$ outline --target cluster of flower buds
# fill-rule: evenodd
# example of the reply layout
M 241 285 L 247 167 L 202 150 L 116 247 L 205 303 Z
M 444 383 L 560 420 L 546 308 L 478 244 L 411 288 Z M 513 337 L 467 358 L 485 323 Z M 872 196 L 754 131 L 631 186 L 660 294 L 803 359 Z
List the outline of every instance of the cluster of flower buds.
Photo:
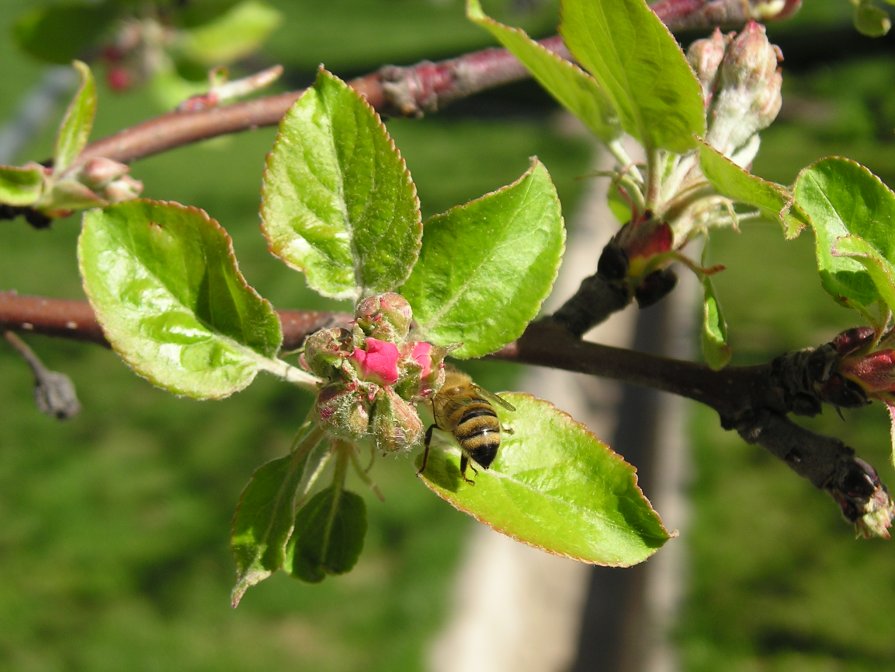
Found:
M 770 125 L 776 117 L 782 104 L 781 87 L 783 79 L 778 66 L 783 57 L 779 49 L 768 41 L 764 26 L 751 21 L 737 34 L 723 35 L 717 28 L 711 37 L 694 42 L 688 50 L 688 58 L 702 86 L 707 115 L 707 143 L 742 166 L 750 164 L 758 149 L 758 132 Z
M 410 338 L 412 311 L 407 301 L 395 292 L 367 297 L 358 304 L 352 329 L 332 328 L 320 330 L 307 338 L 299 361 L 302 367 L 324 380 L 316 402 L 316 418 L 330 433 L 356 443 L 370 437 L 379 452 L 392 453 L 410 449 L 422 441 L 423 427 L 414 404 L 432 396 L 444 381 L 444 358 L 451 349 Z

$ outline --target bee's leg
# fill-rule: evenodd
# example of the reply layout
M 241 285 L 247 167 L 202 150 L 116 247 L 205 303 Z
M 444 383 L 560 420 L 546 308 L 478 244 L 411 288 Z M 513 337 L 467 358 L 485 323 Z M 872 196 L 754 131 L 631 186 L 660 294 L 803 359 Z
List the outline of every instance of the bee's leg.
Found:
M 465 452 L 461 452 L 460 471 L 461 475 L 466 482 L 471 485 L 475 485 L 475 481 L 471 479 L 466 476 L 466 469 L 469 465 L 473 472 L 476 476 L 478 472 L 475 468 L 470 466 L 469 463 L 469 459 Z
M 420 467 L 417 473 L 419 475 L 425 471 L 429 454 L 430 446 L 433 431 L 437 425 L 434 424 L 429 426 L 425 435 L 423 459 Z

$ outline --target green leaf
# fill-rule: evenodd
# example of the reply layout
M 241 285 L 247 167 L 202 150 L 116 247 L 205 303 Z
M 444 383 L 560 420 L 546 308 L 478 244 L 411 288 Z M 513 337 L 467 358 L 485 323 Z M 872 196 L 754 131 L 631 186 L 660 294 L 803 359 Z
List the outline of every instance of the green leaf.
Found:
M 329 574 L 344 574 L 352 569 L 361 553 L 366 532 L 366 512 L 364 500 L 354 493 L 331 486 L 313 497 L 297 514 L 293 534 L 287 549 L 287 571 L 297 578 L 310 583 L 320 582 Z
M 77 157 L 86 145 L 93 125 L 97 102 L 95 81 L 89 67 L 81 61 L 74 61 L 73 66 L 79 71 L 81 78 L 81 85 L 68 107 L 61 124 L 57 138 L 54 155 L 54 170 L 60 172 L 66 169 Z
M 44 183 L 44 177 L 42 168 L 36 164 L 31 166 L 21 167 L 0 165 L 0 203 L 15 206 L 29 206 L 36 202 L 42 194 Z
M 758 209 L 765 217 L 779 222 L 783 226 L 785 238 L 791 239 L 796 237 L 808 222 L 807 216 L 797 207 L 793 207 L 793 197 L 789 190 L 780 185 L 763 179 L 745 170 L 705 142 L 700 142 L 698 147 L 702 172 L 718 193 L 735 201 Z
M 695 136 L 705 134 L 705 117 L 701 88 L 682 51 L 672 35 L 643 0 L 563 0 L 560 33 L 575 59 L 598 81 L 618 112 L 622 128 L 636 138 L 648 149 L 664 149 L 683 153 L 695 147 Z
M 517 408 L 514 413 L 495 406 L 502 423 L 512 429 L 512 433 L 504 433 L 498 454 L 490 469 L 478 469 L 474 485 L 467 484 L 460 477 L 458 452 L 432 449 L 423 479 L 426 485 L 446 501 L 496 530 L 525 543 L 555 554 L 590 563 L 611 566 L 629 566 L 645 560 L 667 541 L 671 536 L 638 487 L 635 469 L 600 441 L 585 427 L 547 402 L 522 393 L 510 393 L 500 395 Z
M 871 37 L 881 37 L 887 34 L 891 28 L 891 21 L 886 11 L 865 2 L 861 2 L 854 10 L 853 21 L 856 29 L 864 35 Z
M 548 172 L 536 159 L 530 169 L 514 183 L 428 220 L 424 228 L 423 250 L 411 276 L 400 291 L 410 303 L 420 332 L 428 339 L 439 345 L 462 344 L 452 355 L 463 358 L 476 357 L 492 352 L 519 337 L 537 313 L 553 284 L 564 248 L 565 234 L 559 201 Z
M 895 238 L 892 234 L 891 224 L 895 219 L 895 194 L 863 165 L 837 156 L 821 160 L 802 170 L 798 176 L 794 187 L 795 203 L 808 215 L 815 232 L 817 263 L 824 289 L 840 302 L 860 310 L 869 307 L 881 298 L 877 270 L 871 275 L 865 262 L 869 261 L 873 267 L 879 268 L 878 260 L 884 260 L 890 264 L 895 260 Z M 844 242 L 846 236 L 863 239 L 870 248 L 859 245 L 856 241 Z M 852 258 L 852 254 L 861 258 Z
M 282 22 L 282 14 L 269 4 L 258 0 L 247 0 L 228 8 L 208 22 L 191 28 L 178 31 L 173 46 L 176 55 L 207 66 L 214 66 L 227 64 L 250 55 L 261 47 L 270 35 Z
M 836 239 L 833 245 L 832 252 L 836 256 L 854 259 L 863 265 L 875 287 L 880 298 L 888 307 L 890 311 L 895 309 L 895 266 L 867 241 L 857 236 L 849 235 Z
M 313 87 L 307 90 L 284 117 L 263 177 L 262 227 L 272 252 L 291 266 L 305 272 L 309 286 L 327 297 L 346 298 L 394 290 L 406 279 L 418 256 L 422 232 L 419 205 L 414 185 L 401 156 L 376 113 L 359 94 L 322 68 Z
M 237 581 L 231 596 L 232 606 L 237 606 L 248 588 L 259 583 L 284 566 L 286 544 L 292 532 L 294 517 L 294 504 L 296 493 L 303 476 L 307 453 L 294 453 L 288 456 L 271 461 L 256 470 L 243 491 L 233 520 L 230 543 L 237 568 Z
M 710 274 L 702 274 L 701 280 L 704 292 L 703 311 L 703 320 L 701 334 L 701 347 L 703 355 L 707 363 L 712 369 L 717 370 L 724 368 L 731 359 L 731 349 L 728 343 L 728 327 L 715 292 Z M 705 267 L 705 257 L 706 247 L 703 252 L 703 264 Z
M 614 106 L 596 80 L 575 65 L 543 47 L 519 29 L 506 26 L 488 17 L 483 13 L 479 0 L 467 0 L 467 17 L 478 25 L 486 29 L 527 68 L 534 78 L 561 104 L 584 123 L 601 140 L 608 142 L 618 137 L 621 133 Z
M 69 2 L 43 7 L 37 7 L 26 11 L 17 18 L 13 27 L 13 35 L 19 47 L 32 56 L 41 60 L 58 64 L 68 64 L 74 59 L 84 56 L 92 48 L 96 48 L 102 35 L 119 16 L 111 3 L 81 2 Z
M 109 341 L 128 365 L 151 382 L 174 393 L 197 398 L 223 398 L 247 386 L 277 352 L 282 338 L 279 320 L 272 307 L 248 285 L 238 269 L 229 236 L 221 226 L 201 210 L 174 203 L 136 200 L 85 213 L 78 249 L 81 273 L 86 292 Z

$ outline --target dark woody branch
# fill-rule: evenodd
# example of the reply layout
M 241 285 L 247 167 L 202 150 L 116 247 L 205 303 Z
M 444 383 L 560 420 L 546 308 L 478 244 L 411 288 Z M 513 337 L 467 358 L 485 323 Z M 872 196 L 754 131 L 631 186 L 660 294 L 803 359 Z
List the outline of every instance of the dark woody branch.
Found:
M 866 398 L 836 396 L 828 399 L 824 396 L 835 380 L 834 351 L 826 346 L 781 356 L 768 364 L 745 367 L 730 367 L 717 371 L 697 363 L 665 358 L 581 340 L 550 319 L 531 324 L 521 338 L 494 354 L 495 358 L 589 374 L 677 394 L 704 404 L 718 412 L 723 427 L 737 431 L 747 442 L 761 445 L 801 476 L 832 495 L 848 520 L 857 524 L 860 532 L 868 534 L 864 520 L 869 513 L 880 511 L 884 521 L 871 531 L 885 535 L 893 504 L 872 466 L 854 456 L 854 451 L 840 441 L 805 430 L 787 418 L 788 413 L 811 415 L 820 411 L 823 402 L 855 406 L 867 403 Z M 23 296 L 8 292 L 0 294 L 0 328 L 74 338 L 106 345 L 88 303 Z M 306 336 L 320 328 L 349 322 L 351 316 L 341 313 L 292 311 L 279 311 L 284 334 L 283 350 L 297 349 Z

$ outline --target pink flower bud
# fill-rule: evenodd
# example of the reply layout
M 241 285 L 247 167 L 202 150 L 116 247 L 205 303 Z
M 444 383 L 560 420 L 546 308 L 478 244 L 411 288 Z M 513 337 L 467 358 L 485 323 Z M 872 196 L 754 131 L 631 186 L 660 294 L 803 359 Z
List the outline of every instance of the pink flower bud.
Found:
M 342 362 L 350 356 L 354 350 L 351 332 L 344 328 L 321 329 L 306 338 L 303 346 L 303 350 L 299 362 L 305 370 L 327 379 L 333 378 L 341 367 Z
M 689 62 L 702 86 L 704 99 L 706 108 L 710 103 L 716 89 L 719 69 L 728 45 L 733 38 L 733 34 L 723 35 L 717 27 L 710 38 L 701 39 L 693 42 L 688 49 L 687 56 Z
M 895 391 L 895 350 L 881 350 L 866 355 L 854 357 L 846 357 L 840 363 L 838 372 L 848 379 L 856 382 L 869 396 L 887 397 Z
M 406 299 L 397 293 L 388 292 L 383 294 L 368 297 L 359 303 L 355 312 L 356 322 L 366 335 L 393 341 L 401 341 L 407 337 L 412 319 L 412 310 Z
M 352 360 L 364 380 L 384 385 L 392 385 L 398 380 L 399 372 L 398 368 L 399 352 L 397 347 L 394 343 L 373 338 L 366 338 L 365 349 L 355 348 L 352 356 Z

